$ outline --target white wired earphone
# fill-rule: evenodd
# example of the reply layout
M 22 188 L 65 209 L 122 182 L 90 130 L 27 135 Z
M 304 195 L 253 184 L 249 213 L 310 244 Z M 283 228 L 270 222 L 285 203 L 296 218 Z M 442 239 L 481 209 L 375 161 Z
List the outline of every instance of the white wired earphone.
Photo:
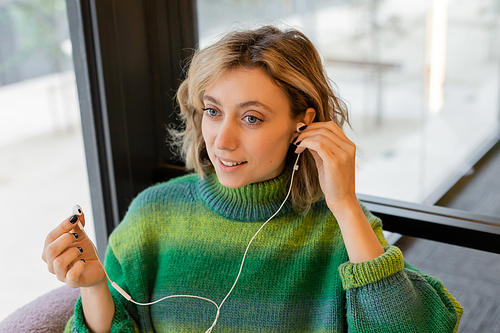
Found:
M 225 297 L 219 305 L 214 301 L 205 297 L 189 295 L 170 295 L 149 303 L 143 303 L 137 302 L 117 284 L 111 280 L 97 254 L 97 250 L 94 245 L 94 251 L 98 260 L 104 271 L 108 280 L 115 289 L 127 300 L 137 305 L 146 306 L 155 304 L 169 298 L 195 298 L 207 301 L 215 305 L 217 309 L 215 320 L 205 333 L 210 333 L 217 323 L 220 314 L 220 310 L 222 306 L 234 289 L 240 277 L 249 248 L 253 241 L 259 233 L 270 220 L 275 217 L 282 208 L 290 195 L 295 171 L 299 169 L 298 162 L 301 153 L 299 153 L 294 164 L 288 192 L 284 200 L 277 211 L 266 221 L 261 226 L 253 236 L 248 244 L 244 253 L 238 274 L 231 288 Z M 73 213 L 79 215 L 83 214 L 81 209 L 77 204 L 73 208 Z M 300 128 L 306 124 L 299 122 L 296 127 L 296 132 L 300 133 L 299 127 Z M 79 220 L 78 225 L 83 231 L 83 226 Z

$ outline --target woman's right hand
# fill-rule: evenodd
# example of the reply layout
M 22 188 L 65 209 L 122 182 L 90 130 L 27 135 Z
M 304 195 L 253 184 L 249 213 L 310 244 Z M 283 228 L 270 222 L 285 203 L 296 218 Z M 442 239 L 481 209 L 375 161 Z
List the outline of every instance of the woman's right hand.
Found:
M 79 222 L 84 226 L 85 224 L 85 217 L 83 211 L 80 215 L 74 214 L 69 217 L 47 235 L 42 254 L 42 258 L 47 264 L 48 270 L 60 280 L 72 288 L 85 287 L 91 287 L 106 281 L 106 276 L 103 268 L 98 259 L 94 245 L 83 229 L 78 226 Z

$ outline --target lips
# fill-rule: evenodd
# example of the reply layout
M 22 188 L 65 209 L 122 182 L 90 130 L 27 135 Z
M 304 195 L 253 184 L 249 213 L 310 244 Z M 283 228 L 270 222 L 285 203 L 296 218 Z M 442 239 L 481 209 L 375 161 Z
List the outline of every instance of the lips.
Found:
M 243 163 L 246 163 L 244 162 L 226 162 L 222 160 L 221 159 L 221 163 L 225 165 L 226 166 L 232 167 L 233 166 L 239 165 Z
M 218 158 L 219 160 L 222 165 L 226 167 L 234 167 L 248 162 L 245 161 L 241 161 L 239 162 L 231 160 L 224 160 L 219 157 Z

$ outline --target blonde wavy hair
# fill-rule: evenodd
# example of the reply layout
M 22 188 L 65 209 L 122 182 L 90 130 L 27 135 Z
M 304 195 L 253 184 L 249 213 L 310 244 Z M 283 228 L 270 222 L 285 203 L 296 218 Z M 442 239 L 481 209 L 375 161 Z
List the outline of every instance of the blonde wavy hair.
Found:
M 169 129 L 171 144 L 178 149 L 187 169 L 196 171 L 203 180 L 207 172 L 213 171 L 213 166 L 209 158 L 203 138 L 201 127 L 204 104 L 203 97 L 206 87 L 208 87 L 229 71 L 236 68 L 261 68 L 275 84 L 283 90 L 288 98 L 291 106 L 290 115 L 292 119 L 300 119 L 308 108 L 314 108 L 316 112 L 314 122 L 334 121 L 341 129 L 345 122 L 349 123 L 347 108 L 345 103 L 334 91 L 316 49 L 310 40 L 300 31 L 293 29 L 280 29 L 274 26 L 264 26 L 256 29 L 232 31 L 210 46 L 195 52 L 190 62 L 186 78 L 181 84 L 176 95 L 180 110 L 180 117 L 184 125 L 182 130 Z M 306 149 L 301 158 L 300 167 L 295 177 L 290 199 L 294 208 L 298 211 L 305 213 L 323 194 L 320 187 L 318 173 L 313 155 Z M 287 168 L 291 168 L 296 156 L 294 152 L 295 146 L 291 145 L 287 155 Z

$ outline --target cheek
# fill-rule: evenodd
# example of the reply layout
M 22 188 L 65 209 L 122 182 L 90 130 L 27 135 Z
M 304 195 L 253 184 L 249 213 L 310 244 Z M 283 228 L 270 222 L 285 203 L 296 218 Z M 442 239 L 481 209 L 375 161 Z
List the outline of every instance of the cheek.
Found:
M 202 132 L 202 136 L 205 142 L 205 146 L 206 145 L 208 149 L 210 145 L 210 139 L 211 135 L 209 127 L 204 120 L 204 117 L 202 120 L 202 124 L 201 128 Z
M 267 152 L 265 157 L 269 164 L 277 163 L 280 164 L 286 156 L 289 147 L 288 140 L 278 139 L 266 140 L 262 150 Z

